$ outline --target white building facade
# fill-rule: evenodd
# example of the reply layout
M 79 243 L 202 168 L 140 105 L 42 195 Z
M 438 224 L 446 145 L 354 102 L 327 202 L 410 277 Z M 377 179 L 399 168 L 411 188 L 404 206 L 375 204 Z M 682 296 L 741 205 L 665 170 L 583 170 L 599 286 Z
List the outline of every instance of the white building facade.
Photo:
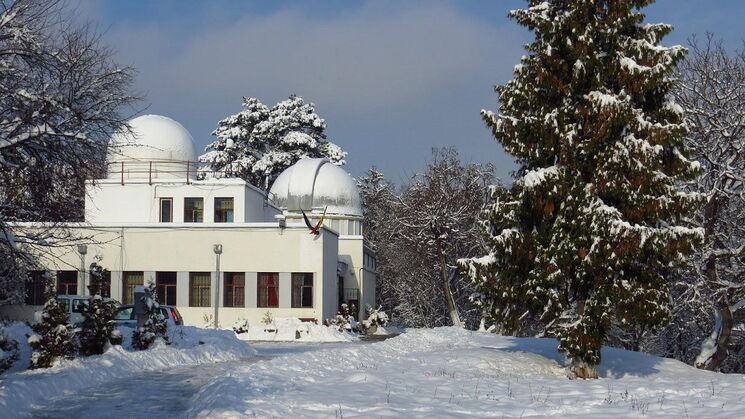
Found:
M 216 316 L 220 325 L 227 326 L 244 317 L 251 324 L 259 324 L 267 312 L 273 317 L 293 317 L 319 323 L 335 314 L 342 303 L 355 305 L 362 319 L 366 306 L 375 304 L 375 257 L 364 245 L 360 199 L 354 180 L 341 168 L 321 159 L 303 159 L 278 176 L 269 194 L 236 178 L 196 180 L 196 155 L 191 134 L 177 122 L 162 116 L 146 115 L 130 120 L 131 132 L 112 137 L 106 179 L 88 180 L 84 222 L 66 225 L 82 245 L 63 247 L 44 257 L 42 262 L 56 275 L 58 294 L 87 295 L 88 277 L 84 269 L 96 260 L 111 273 L 110 297 L 126 304 L 132 303 L 134 286 L 155 282 L 161 303 L 177 306 L 186 324 L 201 325 Z M 28 285 L 27 305 L 2 308 L 2 316 L 30 320 L 43 302 L 40 295 L 40 275 L 33 275 L 34 279 Z M 303 210 L 314 224 L 326 210 L 326 217 L 318 235 L 311 234 L 302 217 Z M 40 226 L 19 224 L 18 228 L 33 229 Z

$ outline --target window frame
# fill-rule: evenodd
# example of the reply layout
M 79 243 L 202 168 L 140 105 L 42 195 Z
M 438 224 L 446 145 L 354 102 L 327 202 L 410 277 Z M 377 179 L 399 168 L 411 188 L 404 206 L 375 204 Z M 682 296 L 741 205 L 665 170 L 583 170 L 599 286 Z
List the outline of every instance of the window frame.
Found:
M 78 293 L 79 271 L 57 271 L 55 277 L 56 275 L 56 287 L 57 295 L 77 295 Z M 74 286 L 73 292 L 69 294 L 70 288 L 70 287 Z M 74 282 L 70 279 L 73 278 L 74 273 Z M 61 276 L 65 276 L 64 281 Z M 63 290 L 66 292 L 61 292 Z
M 314 274 L 310 272 L 293 272 L 291 275 L 291 308 L 314 308 L 314 295 L 313 293 L 314 289 Z M 305 305 L 304 298 L 305 295 L 309 295 L 310 301 L 310 305 Z M 307 284 L 306 280 L 310 280 L 310 285 Z
M 189 272 L 189 307 L 211 307 L 212 299 L 211 293 L 212 279 L 210 272 Z M 195 279 L 206 279 L 208 284 L 195 284 Z M 206 305 L 203 303 L 206 299 Z
M 159 222 L 164 223 L 172 223 L 173 221 L 173 199 L 172 197 L 168 197 L 166 198 L 160 198 L 159 203 Z M 169 202 L 169 211 L 168 215 L 169 219 L 164 221 L 163 216 L 163 205 L 165 202 Z
M 279 308 L 279 272 L 259 272 L 257 275 L 257 308 Z M 275 289 L 274 294 L 276 301 L 272 305 L 272 300 L 271 289 Z M 273 284 L 268 283 L 270 279 Z
M 204 197 L 184 197 L 184 223 L 204 223 Z M 202 204 L 200 208 L 187 206 L 187 202 L 198 202 Z M 186 217 L 190 210 L 191 212 L 191 217 Z
M 245 272 L 224 272 L 223 295 L 223 306 L 231 308 L 245 308 Z
M 157 297 L 160 304 L 175 306 L 177 305 L 178 287 L 178 275 L 176 271 L 157 271 L 155 274 L 155 280 Z M 169 302 L 169 297 L 172 296 L 173 303 Z
M 134 297 L 134 291 L 135 287 L 144 285 L 144 271 L 123 271 L 122 274 L 122 296 L 122 305 L 131 304 L 135 304 Z M 130 283 L 130 278 L 136 278 L 138 275 L 143 281 L 139 283 Z
M 213 222 L 218 223 L 230 223 L 234 222 L 235 206 L 235 201 L 233 197 L 215 197 L 213 203 Z M 230 209 L 224 209 L 218 206 L 218 201 L 226 202 L 230 201 Z
M 26 294 L 24 298 L 24 304 L 29 305 L 44 305 L 46 301 L 45 298 L 45 287 L 46 283 L 45 276 L 46 271 L 29 271 L 28 279 L 25 283 L 25 290 Z

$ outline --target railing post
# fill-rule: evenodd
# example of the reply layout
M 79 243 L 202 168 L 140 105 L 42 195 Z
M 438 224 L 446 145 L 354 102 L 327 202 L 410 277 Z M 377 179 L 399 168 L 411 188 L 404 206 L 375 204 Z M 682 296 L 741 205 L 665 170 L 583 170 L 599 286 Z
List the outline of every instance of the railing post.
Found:
M 122 161 L 121 164 L 121 184 L 123 187 L 124 183 L 124 161 Z
M 190 171 L 190 161 L 187 161 L 186 181 L 187 186 L 189 183 L 190 185 L 189 181 Z
M 149 164 L 149 184 L 152 185 L 152 161 L 150 161 Z

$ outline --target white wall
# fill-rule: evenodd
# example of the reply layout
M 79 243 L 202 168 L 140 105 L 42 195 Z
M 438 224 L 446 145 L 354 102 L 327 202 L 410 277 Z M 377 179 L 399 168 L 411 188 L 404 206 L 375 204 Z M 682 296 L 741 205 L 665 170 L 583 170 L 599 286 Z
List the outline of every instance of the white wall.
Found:
M 305 227 L 290 227 L 283 229 L 271 226 L 252 226 L 233 223 L 194 227 L 159 225 L 120 228 L 100 227 L 93 229 L 83 227 L 71 228 L 72 232 L 81 237 L 92 236 L 95 243 L 88 244 L 87 265 L 97 256 L 102 256 L 101 264 L 112 272 L 112 297 L 121 300 L 123 271 L 144 271 L 146 281 L 158 271 L 177 271 L 177 305 L 187 324 L 203 326 L 203 316 L 213 314 L 214 290 L 211 296 L 210 307 L 189 307 L 189 272 L 214 272 L 216 262 L 212 244 L 222 244 L 223 250 L 220 263 L 221 281 L 225 272 L 246 272 L 246 308 L 220 308 L 219 317 L 221 326 L 229 326 L 239 318 L 247 318 L 250 324 L 257 325 L 268 310 L 274 317 L 315 318 L 319 323 L 336 312 L 335 294 L 337 255 L 337 235 L 324 228 L 319 236 L 310 235 Z M 256 272 L 280 272 L 279 308 L 256 308 Z M 314 308 L 291 308 L 291 272 L 312 272 L 314 276 Z M 74 248 L 59 248 L 56 254 L 41 261 L 50 269 L 71 269 L 66 265 L 79 266 L 80 259 Z M 328 281 L 334 291 L 331 295 L 332 307 L 325 307 L 325 289 Z M 221 283 L 220 306 L 223 300 L 224 284 Z M 214 278 L 211 284 L 214 289 Z
M 204 223 L 212 223 L 214 218 L 214 199 L 218 197 L 234 197 L 234 223 L 274 221 L 274 215 L 282 213 L 279 209 L 266 203 L 262 192 L 252 187 L 239 179 L 225 179 L 208 181 L 194 181 L 190 183 L 158 180 L 150 184 L 146 181 L 120 183 L 109 180 L 101 180 L 87 183 L 85 215 L 86 221 L 93 224 L 104 223 L 159 223 L 159 212 L 160 198 L 173 198 L 173 223 L 184 223 L 184 197 L 202 197 L 204 201 Z

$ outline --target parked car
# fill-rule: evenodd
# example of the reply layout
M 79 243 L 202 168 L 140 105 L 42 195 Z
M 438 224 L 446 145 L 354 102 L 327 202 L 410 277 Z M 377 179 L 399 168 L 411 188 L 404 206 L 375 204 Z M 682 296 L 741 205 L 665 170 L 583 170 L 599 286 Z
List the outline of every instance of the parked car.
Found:
M 120 326 L 125 326 L 133 328 L 138 324 L 135 318 L 134 305 L 130 304 L 125 305 L 121 305 L 117 308 L 116 323 Z M 168 305 L 160 305 L 161 314 L 165 317 L 169 327 L 174 326 L 179 326 L 183 325 L 183 319 L 176 307 Z
M 69 315 L 69 323 L 75 326 L 80 324 L 84 319 L 82 315 L 84 308 L 88 306 L 90 297 L 86 296 L 72 295 L 58 295 L 56 298 L 60 306 L 64 307 Z

